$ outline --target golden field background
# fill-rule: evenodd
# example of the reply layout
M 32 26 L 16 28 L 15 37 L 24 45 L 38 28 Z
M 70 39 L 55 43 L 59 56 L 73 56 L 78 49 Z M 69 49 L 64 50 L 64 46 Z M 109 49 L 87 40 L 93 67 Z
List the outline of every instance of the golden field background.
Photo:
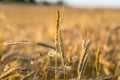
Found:
M 1 61 L 0 62 L 1 67 L 0 70 L 0 75 L 2 75 L 6 75 L 1 78 L 1 76 L 0 77 L 0 79 L 13 80 L 54 80 L 54 71 L 48 70 L 48 67 L 53 65 L 54 63 L 50 62 L 47 54 L 51 51 L 51 49 L 36 45 L 37 42 L 42 42 L 50 45 L 55 46 L 56 26 L 56 12 L 58 9 L 62 9 L 61 14 L 62 19 L 60 24 L 62 32 L 63 39 L 65 50 L 67 57 L 67 66 L 70 67 L 70 71 L 67 75 L 66 73 L 68 79 L 78 80 L 77 79 L 77 70 L 76 72 L 77 65 L 79 58 L 79 51 L 82 51 L 81 47 L 83 40 L 87 41 L 85 40 L 91 39 L 91 43 L 89 53 L 91 54 L 88 58 L 87 64 L 84 75 L 85 79 L 87 80 L 90 78 L 94 78 L 96 73 L 95 72 L 95 57 L 98 48 L 101 48 L 100 55 L 99 76 L 96 77 L 101 78 L 103 78 L 101 79 L 108 77 L 113 78 L 110 80 L 119 80 L 120 72 L 120 49 L 119 51 L 120 45 L 120 10 L 118 9 L 115 10 L 111 9 L 79 9 L 71 8 L 64 6 L 57 6 L 51 5 L 45 6 L 41 5 L 25 4 L 0 4 L 0 57 Z M 10 40 L 28 40 L 30 44 L 24 45 L 15 45 L 9 46 L 3 45 L 4 42 Z M 16 66 L 20 66 L 25 68 L 25 71 L 22 71 L 16 70 L 12 72 L 8 75 L 7 76 L 5 72 L 13 67 L 13 65 Z M 63 78 L 61 74 L 60 76 L 61 80 L 63 80 Z M 17 59 L 22 55 L 21 60 Z M 7 67 L 5 66 L 10 67 L 6 70 L 3 70 Z M 76 56 L 75 60 L 71 60 Z M 61 63 L 58 63 L 59 66 L 61 66 Z M 40 61 L 42 58 L 42 62 Z

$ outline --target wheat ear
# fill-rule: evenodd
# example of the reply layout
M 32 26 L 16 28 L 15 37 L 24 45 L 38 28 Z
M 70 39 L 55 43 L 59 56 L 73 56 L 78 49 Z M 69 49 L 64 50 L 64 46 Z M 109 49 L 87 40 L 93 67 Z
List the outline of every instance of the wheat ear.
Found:
M 64 66 L 66 63 L 66 55 L 64 50 L 64 46 L 62 37 L 62 33 L 60 27 L 60 11 L 58 9 L 57 14 L 57 18 L 56 23 L 57 21 L 56 26 L 56 41 L 55 39 L 56 43 L 55 41 L 56 48 L 56 52 L 60 52 L 60 53 L 62 56 Z
M 83 72 L 86 67 L 86 64 L 89 54 L 88 50 L 90 45 L 90 40 L 87 40 L 87 42 L 83 42 L 82 48 L 82 52 L 80 58 L 80 60 L 78 66 L 78 79 L 81 80 L 82 78 Z

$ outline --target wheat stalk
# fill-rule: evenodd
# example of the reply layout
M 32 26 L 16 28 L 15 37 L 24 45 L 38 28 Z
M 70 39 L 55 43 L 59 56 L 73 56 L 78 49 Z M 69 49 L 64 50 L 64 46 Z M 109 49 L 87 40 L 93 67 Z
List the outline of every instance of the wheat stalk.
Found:
M 62 33 L 60 27 L 60 18 L 61 20 L 60 15 L 60 11 L 58 9 L 57 14 L 56 27 L 56 32 L 55 43 L 56 49 L 56 53 L 60 53 L 62 57 L 62 62 L 65 67 L 66 61 L 66 55 L 64 51 L 64 46 L 62 37 Z M 55 56 L 55 60 L 56 64 L 55 62 L 56 65 L 55 65 L 57 68 L 57 58 L 56 57 L 58 56 Z M 57 73 L 56 69 L 55 68 L 55 73 Z M 65 76 L 64 77 L 65 79 Z

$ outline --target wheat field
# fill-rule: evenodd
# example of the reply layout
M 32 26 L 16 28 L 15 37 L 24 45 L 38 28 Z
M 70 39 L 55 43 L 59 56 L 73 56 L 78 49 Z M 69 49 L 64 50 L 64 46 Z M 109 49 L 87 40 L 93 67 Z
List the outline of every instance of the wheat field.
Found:
M 41 5 L 25 4 L 0 4 L 0 80 L 120 80 L 120 9 L 94 9 L 92 8 L 88 9 L 84 9 L 72 8 L 65 6 L 49 5 L 45 6 Z

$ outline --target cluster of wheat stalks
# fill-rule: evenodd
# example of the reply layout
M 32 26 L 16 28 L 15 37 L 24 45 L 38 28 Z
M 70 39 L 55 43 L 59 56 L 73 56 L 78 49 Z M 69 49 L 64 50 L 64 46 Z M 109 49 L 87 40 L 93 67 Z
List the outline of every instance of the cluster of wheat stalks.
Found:
M 95 60 L 93 63 L 95 62 L 94 75 L 94 77 L 87 77 L 85 73 L 87 65 L 88 60 L 91 52 L 90 53 L 91 48 L 92 40 L 90 37 L 89 39 L 85 41 L 83 40 L 82 44 L 80 45 L 81 47 L 82 48 L 78 47 L 78 53 L 79 55 L 71 57 L 73 58 L 73 62 L 68 59 L 67 56 L 68 55 L 65 50 L 64 43 L 62 36 L 62 33 L 60 25 L 61 23 L 60 24 L 61 19 L 60 13 L 59 9 L 57 12 L 56 29 L 55 43 L 55 47 L 41 42 L 34 43 L 37 44 L 39 46 L 43 46 L 51 49 L 47 53 L 47 55 L 41 54 L 42 56 L 35 59 L 28 58 L 23 55 L 25 55 L 25 51 L 21 52 L 21 53 L 19 56 L 15 57 L 15 55 L 7 55 L 3 58 L 1 58 L 1 64 L 0 62 L 1 67 L 0 76 L 0 80 L 112 80 L 117 79 L 120 73 L 115 74 L 114 76 L 106 77 L 101 76 L 99 69 L 100 65 L 100 64 L 111 65 L 110 63 L 102 59 L 100 55 L 102 49 L 103 48 L 99 45 L 98 44 L 95 53 Z M 26 45 L 31 46 L 33 43 L 27 40 L 8 40 L 10 41 L 6 41 L 2 44 L 8 48 L 13 46 L 17 47 L 16 46 L 20 47 L 18 46 Z M 8 57 L 12 57 L 11 63 L 9 64 L 3 65 L 2 62 L 4 63 L 4 60 L 8 58 Z M 119 29 L 119 27 L 118 27 L 112 31 L 115 31 Z M 109 35 L 111 35 L 115 32 L 113 32 Z M 107 39 L 110 40 L 107 42 L 110 42 L 111 39 Z M 111 36 L 108 37 L 111 38 Z M 93 73 L 91 72 L 90 72 L 91 74 Z M 27 48 L 26 46 L 25 49 Z M 119 71 L 119 68 L 118 69 Z

